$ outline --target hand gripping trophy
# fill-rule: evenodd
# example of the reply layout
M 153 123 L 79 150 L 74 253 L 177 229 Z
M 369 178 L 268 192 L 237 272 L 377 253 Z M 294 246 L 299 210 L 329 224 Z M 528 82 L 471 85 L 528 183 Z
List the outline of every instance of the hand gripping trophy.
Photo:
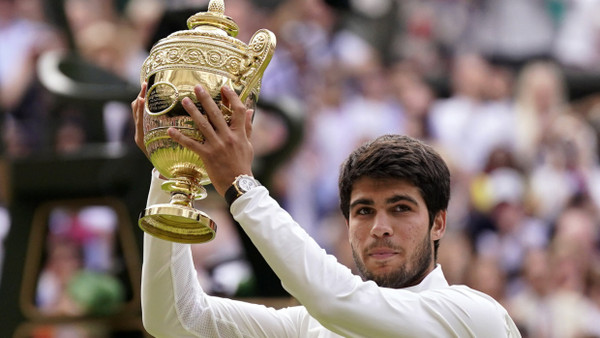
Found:
M 175 32 L 157 42 L 151 50 L 141 69 L 141 82 L 148 82 L 143 119 L 144 131 L 144 141 L 150 160 L 156 169 L 168 179 L 161 188 L 171 193 L 170 203 L 149 206 L 140 214 L 139 225 L 144 231 L 159 238 L 182 243 L 200 243 L 210 241 L 216 234 L 216 225 L 207 214 L 193 207 L 193 201 L 205 198 L 208 194 L 203 186 L 210 183 L 202 161 L 195 153 L 181 146 L 170 138 L 167 133 L 168 127 L 174 127 L 184 134 L 201 142 L 203 137 L 181 104 L 183 97 L 190 97 L 202 113 L 204 111 L 194 94 L 194 86 L 200 83 L 221 107 L 225 120 L 229 122 L 231 114 L 228 108 L 222 104 L 220 90 L 224 84 L 235 90 L 248 108 L 255 108 L 260 90 L 262 76 L 275 50 L 276 39 L 273 33 L 265 29 L 258 30 L 247 45 L 235 38 L 238 32 L 238 26 L 232 19 L 224 15 L 224 0 L 210 0 L 208 11 L 195 14 L 187 20 L 188 30 Z

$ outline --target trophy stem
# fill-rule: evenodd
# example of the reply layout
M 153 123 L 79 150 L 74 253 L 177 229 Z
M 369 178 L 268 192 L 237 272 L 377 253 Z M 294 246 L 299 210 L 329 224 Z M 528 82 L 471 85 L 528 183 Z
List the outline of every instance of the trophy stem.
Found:
M 186 176 L 178 176 L 180 177 L 175 177 L 167 181 L 162 184 L 162 189 L 171 193 L 171 204 L 186 205 L 192 207 L 192 201 L 203 199 L 207 196 L 207 191 L 199 182 L 199 180 Z
M 172 192 L 171 195 L 170 204 L 187 206 L 191 207 L 191 201 L 192 203 L 191 195 L 189 195 L 177 192 Z
M 213 239 L 216 233 L 217 226 L 205 213 L 194 208 L 192 204 L 195 199 L 202 199 L 206 197 L 206 189 L 194 180 L 186 177 L 176 177 L 162 184 L 163 189 L 171 192 L 171 198 L 168 204 L 160 204 L 151 206 L 145 209 L 141 214 L 139 218 L 139 226 L 146 232 L 156 237 L 171 241 L 183 243 L 200 243 L 207 242 Z
M 193 198 L 192 196 L 193 190 L 193 185 L 191 179 L 185 177 L 181 178 L 176 177 L 164 183 L 162 187 L 163 189 L 171 192 L 171 198 L 170 202 L 171 204 L 188 206 L 191 207 Z

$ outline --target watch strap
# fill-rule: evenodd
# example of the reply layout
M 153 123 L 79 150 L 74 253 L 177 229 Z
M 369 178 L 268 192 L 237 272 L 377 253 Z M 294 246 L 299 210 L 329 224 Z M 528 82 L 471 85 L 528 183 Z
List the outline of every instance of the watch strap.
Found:
M 231 206 L 234 201 L 241 195 L 236 186 L 234 180 L 234 182 L 226 191 L 224 197 L 228 206 Z

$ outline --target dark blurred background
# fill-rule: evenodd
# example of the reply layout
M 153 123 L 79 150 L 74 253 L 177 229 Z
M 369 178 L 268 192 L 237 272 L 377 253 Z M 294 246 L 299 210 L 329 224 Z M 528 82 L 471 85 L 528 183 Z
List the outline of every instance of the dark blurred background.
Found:
M 239 39 L 247 43 L 254 32 L 263 27 L 275 32 L 278 42 L 276 53 L 264 77 L 253 136 L 256 153 L 255 172 L 273 195 L 326 250 L 353 269 L 344 222 L 338 210 L 337 178 L 340 162 L 358 144 L 385 133 L 404 133 L 431 143 L 450 164 L 453 182 L 446 237 L 441 241 L 439 260 L 451 284 L 466 284 L 487 293 L 505 305 L 525 337 L 600 337 L 600 168 L 598 143 L 600 114 L 600 0 L 225 0 L 226 13 L 240 25 Z M 139 91 L 139 70 L 152 45 L 174 31 L 185 29 L 187 17 L 208 7 L 204 0 L 0 0 L 0 275 L 0 337 L 142 337 L 139 292 L 142 232 L 137 226 L 137 216 L 145 205 L 152 166 L 134 144 L 130 104 Z M 284 307 L 290 300 L 279 282 L 230 217 L 222 201 L 212 192 L 197 205 L 220 224 L 215 241 L 193 247 L 198 277 L 206 292 Z

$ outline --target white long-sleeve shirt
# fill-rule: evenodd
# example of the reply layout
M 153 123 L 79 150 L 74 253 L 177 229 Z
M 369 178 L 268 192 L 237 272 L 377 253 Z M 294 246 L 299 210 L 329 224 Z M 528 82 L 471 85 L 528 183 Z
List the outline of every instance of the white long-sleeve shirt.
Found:
M 439 265 L 418 285 L 402 289 L 383 288 L 370 281 L 364 281 L 323 250 L 269 195 L 266 187 L 257 187 L 237 199 L 231 207 L 232 215 L 240 224 L 281 280 L 285 289 L 303 305 L 279 309 L 206 295 L 198 282 L 189 244 L 179 244 L 144 235 L 144 258 L 142 276 L 142 310 L 144 324 L 149 333 L 157 337 L 271 337 L 275 338 L 294 337 L 340 337 L 520 337 L 518 330 L 504 308 L 491 297 L 464 286 L 449 286 Z M 147 205 L 166 202 L 170 196 L 160 189 L 160 180 L 154 174 Z

